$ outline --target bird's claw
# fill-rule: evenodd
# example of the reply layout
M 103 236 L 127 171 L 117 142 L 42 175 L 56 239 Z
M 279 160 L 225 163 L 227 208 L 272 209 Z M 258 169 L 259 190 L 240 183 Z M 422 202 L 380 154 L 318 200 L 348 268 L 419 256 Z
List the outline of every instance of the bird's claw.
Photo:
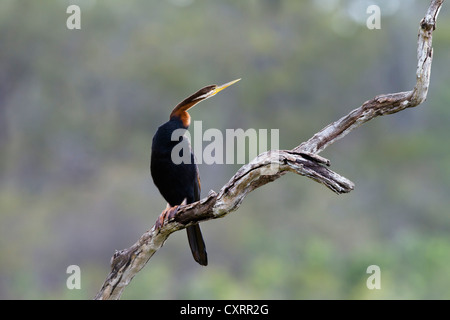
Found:
M 156 229 L 158 230 L 160 229 L 166 224 L 170 221 L 173 220 L 180 206 L 188 204 L 187 203 L 187 199 L 185 198 L 181 204 L 171 207 L 168 203 L 164 210 L 160 215 L 157 220 L 155 224 Z
M 160 229 L 168 222 L 174 218 L 178 210 L 179 206 L 178 205 L 173 207 L 167 206 L 164 210 L 159 216 L 157 220 L 155 225 L 156 227 L 156 229 Z

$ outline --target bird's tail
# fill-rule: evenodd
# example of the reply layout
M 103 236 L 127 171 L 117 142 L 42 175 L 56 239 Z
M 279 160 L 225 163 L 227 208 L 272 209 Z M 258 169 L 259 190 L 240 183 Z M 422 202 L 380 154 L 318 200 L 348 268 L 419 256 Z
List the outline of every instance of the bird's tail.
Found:
M 194 258 L 196 262 L 203 266 L 207 266 L 207 255 L 206 248 L 200 228 L 198 224 L 191 226 L 187 227 L 187 234 L 190 247 Z

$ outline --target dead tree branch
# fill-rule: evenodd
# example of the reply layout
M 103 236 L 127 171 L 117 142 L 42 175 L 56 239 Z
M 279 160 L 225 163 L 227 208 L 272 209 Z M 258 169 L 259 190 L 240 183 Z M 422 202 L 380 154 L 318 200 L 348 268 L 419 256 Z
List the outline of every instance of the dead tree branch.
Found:
M 420 22 L 417 56 L 418 62 L 416 74 L 416 84 L 412 91 L 378 95 L 335 122 L 328 125 L 307 141 L 302 143 L 292 150 L 285 150 L 269 151 L 261 154 L 252 161 L 242 167 L 218 193 L 211 191 L 207 197 L 197 202 L 187 205 L 182 205 L 176 208 L 173 213 L 159 228 L 155 225 L 141 236 L 139 240 L 131 247 L 123 250 L 117 251 L 111 259 L 111 270 L 95 299 L 119 299 L 124 289 L 138 272 L 143 268 L 151 257 L 164 243 L 171 233 L 183 229 L 192 224 L 222 217 L 238 209 L 244 199 L 251 191 L 277 179 L 289 171 L 309 178 L 324 185 L 337 194 L 350 192 L 355 187 L 352 182 L 327 168 L 330 162 L 317 154 L 333 143 L 364 123 L 380 116 L 396 113 L 405 109 L 417 106 L 426 100 L 430 79 L 430 75 L 433 52 L 432 47 L 432 33 L 435 29 L 437 17 L 444 0 L 432 0 L 425 16 Z

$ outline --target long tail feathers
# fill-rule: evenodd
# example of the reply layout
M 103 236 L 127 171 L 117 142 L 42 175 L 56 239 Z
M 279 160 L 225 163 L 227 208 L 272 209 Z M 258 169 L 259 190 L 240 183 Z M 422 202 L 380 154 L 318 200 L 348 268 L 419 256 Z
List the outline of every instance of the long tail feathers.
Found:
M 208 265 L 206 247 L 203 238 L 199 225 L 194 225 L 186 228 L 187 232 L 188 239 L 192 254 L 196 262 L 203 266 Z

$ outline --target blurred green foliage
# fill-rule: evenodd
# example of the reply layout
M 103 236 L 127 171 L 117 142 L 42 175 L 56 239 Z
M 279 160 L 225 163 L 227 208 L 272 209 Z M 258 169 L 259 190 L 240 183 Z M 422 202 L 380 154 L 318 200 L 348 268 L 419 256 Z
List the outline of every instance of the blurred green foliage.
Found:
M 165 122 L 173 106 L 201 86 L 243 78 L 238 84 L 192 110 L 193 120 L 203 120 L 203 128 L 253 128 L 280 129 L 280 148 L 290 149 L 376 94 L 410 90 L 415 82 L 416 37 L 419 22 L 425 13 L 428 1 L 373 1 L 381 6 L 381 30 L 368 30 L 365 25 L 365 1 L 223 0 L 117 1 L 62 1 L 0 0 L 0 299 L 89 299 L 95 296 L 109 270 L 109 261 L 115 249 L 128 247 L 153 224 L 165 204 L 149 177 L 150 141 L 159 124 Z M 176 232 L 123 292 L 126 299 L 450 299 L 450 164 L 450 110 L 449 105 L 450 23 L 447 5 L 443 6 L 434 36 L 434 57 L 431 84 L 427 102 L 417 108 L 374 120 L 358 129 L 322 153 L 332 161 L 333 169 L 357 183 L 354 192 L 339 196 L 305 178 L 289 175 L 250 194 L 238 211 L 222 219 L 202 224 L 211 265 L 202 269 L 192 260 L 184 232 Z M 218 189 L 239 169 L 237 165 L 204 165 L 200 165 L 203 193 Z M 81 266 L 81 290 L 66 289 L 66 267 L 73 264 Z M 77 3 L 81 9 L 81 30 L 66 29 L 66 7 Z M 366 288 L 367 266 L 374 264 L 381 268 L 381 291 Z

